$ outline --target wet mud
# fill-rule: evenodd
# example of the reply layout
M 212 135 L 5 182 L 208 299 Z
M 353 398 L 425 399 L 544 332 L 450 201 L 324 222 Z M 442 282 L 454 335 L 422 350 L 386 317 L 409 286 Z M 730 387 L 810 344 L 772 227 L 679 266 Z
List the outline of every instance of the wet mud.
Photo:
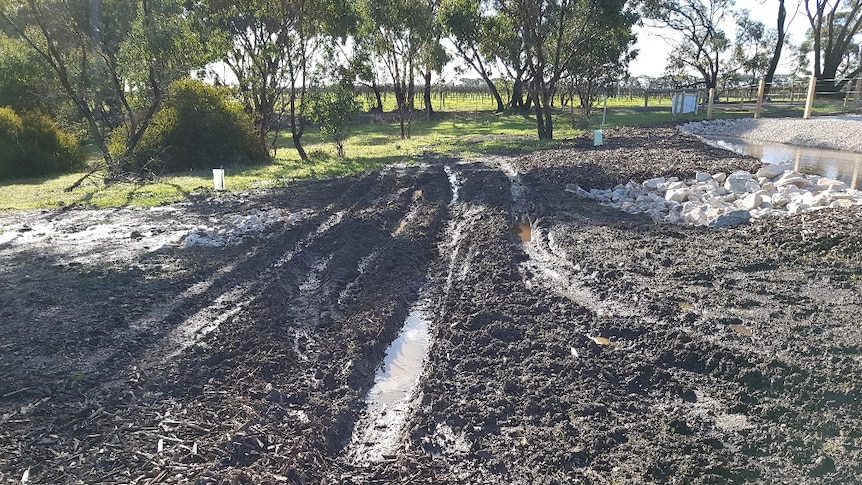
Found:
M 101 224 L 145 228 L 86 249 L 69 237 L 45 235 L 41 243 L 18 244 L 9 231 L 24 234 L 39 220 L 73 220 L 82 210 L 0 214 L 0 470 L 0 482 L 19 481 L 25 473 L 30 483 L 189 483 L 212 484 L 339 483 L 855 483 L 862 474 L 862 349 L 862 240 L 859 208 L 824 210 L 792 218 L 763 218 L 743 227 L 724 229 L 672 226 L 604 207 L 565 191 L 566 184 L 602 189 L 633 180 L 755 168 L 757 161 L 712 147 L 669 128 L 605 130 L 601 148 L 586 137 L 528 155 L 487 155 L 474 160 L 434 159 L 346 178 L 292 183 L 288 187 L 241 194 L 202 194 L 167 210 L 138 213 L 95 211 L 70 234 Z M 399 404 L 400 423 L 383 452 L 366 428 L 388 429 L 368 416 L 375 383 L 386 368 L 388 350 L 420 304 L 430 338 L 418 378 Z M 147 246 L 150 235 L 253 209 L 300 213 L 222 247 Z

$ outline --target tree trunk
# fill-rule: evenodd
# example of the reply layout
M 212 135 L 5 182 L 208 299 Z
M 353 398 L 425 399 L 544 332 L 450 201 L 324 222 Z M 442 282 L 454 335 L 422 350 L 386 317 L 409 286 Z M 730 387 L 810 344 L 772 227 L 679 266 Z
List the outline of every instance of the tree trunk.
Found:
M 302 161 L 310 161 L 301 143 L 301 138 L 304 132 L 303 120 L 300 118 L 301 114 L 297 113 L 296 100 L 296 94 L 292 89 L 290 93 L 290 115 L 291 135 L 294 146 Z
M 545 131 L 544 138 L 540 136 L 540 139 L 551 140 L 553 139 L 553 128 L 552 107 L 551 105 L 553 96 L 546 94 L 542 102 L 543 105 L 541 110 L 543 115 L 545 119 L 544 126 Z
M 380 89 L 376 81 L 372 81 L 372 89 L 374 93 L 376 100 L 377 106 L 371 108 L 372 111 L 376 111 L 383 112 L 383 104 Z
M 540 140 L 545 139 L 546 135 L 545 134 L 544 118 L 542 110 L 540 104 L 537 99 L 536 99 L 534 105 L 534 113 L 536 118 L 537 128 L 537 135 Z M 538 98 L 537 94 L 529 97 L 531 98 Z
M 401 83 L 397 83 L 394 87 L 397 107 L 397 111 L 399 116 L 400 134 L 401 139 L 407 138 L 407 134 L 405 122 L 406 122 L 406 113 L 408 109 L 407 94 L 407 88 Z
M 779 0 L 779 6 L 777 24 L 777 41 L 773 55 L 771 59 L 764 78 L 765 82 L 765 89 L 764 94 L 769 95 L 773 81 L 775 72 L 780 59 L 786 34 L 785 29 L 786 12 L 784 0 Z
M 302 161 L 309 161 L 309 158 L 304 149 L 301 142 L 301 134 L 297 135 L 296 133 L 292 133 L 292 138 L 294 146 L 298 153 Z
M 432 98 L 432 86 L 431 82 L 432 78 L 432 73 L 429 68 L 424 74 L 424 92 L 423 94 L 424 106 L 427 119 L 431 119 L 433 113 Z
M 510 108 L 516 109 L 520 109 L 525 107 L 524 96 L 523 81 L 520 74 L 514 80 L 512 94 L 509 104 Z
M 486 84 L 497 105 L 495 112 L 502 112 L 505 110 L 505 106 L 500 95 L 499 91 L 494 83 L 485 72 L 481 73 L 482 77 Z

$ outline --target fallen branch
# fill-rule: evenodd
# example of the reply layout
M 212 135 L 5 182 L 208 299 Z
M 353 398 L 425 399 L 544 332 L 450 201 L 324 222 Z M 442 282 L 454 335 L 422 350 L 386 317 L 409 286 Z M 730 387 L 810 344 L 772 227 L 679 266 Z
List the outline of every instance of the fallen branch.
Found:
M 68 187 L 64 189 L 64 192 L 70 192 L 78 187 L 88 178 L 94 174 L 102 168 L 98 165 L 84 175 Z

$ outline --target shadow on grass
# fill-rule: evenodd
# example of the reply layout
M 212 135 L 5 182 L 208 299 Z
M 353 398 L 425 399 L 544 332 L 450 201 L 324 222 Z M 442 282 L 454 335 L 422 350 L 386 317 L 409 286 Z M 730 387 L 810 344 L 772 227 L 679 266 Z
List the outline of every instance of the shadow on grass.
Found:
M 189 197 L 190 192 L 178 184 L 159 180 L 152 182 L 137 182 L 126 192 L 124 205 L 134 205 L 135 201 L 139 203 L 144 200 L 149 199 L 154 203 L 158 203 L 168 200 L 183 200 Z
M 41 185 L 55 181 L 59 177 L 70 175 L 68 172 L 64 174 L 56 174 L 37 176 L 33 176 L 14 178 L 0 179 L 0 187 L 5 187 L 17 185 Z
M 377 156 L 358 156 L 352 157 L 348 150 L 347 157 L 342 159 L 322 151 L 316 151 L 309 154 L 311 158 L 311 162 L 305 162 L 298 160 L 279 161 L 278 164 L 281 169 L 275 176 L 283 178 L 302 178 L 306 177 L 319 178 L 337 177 L 375 169 L 388 164 L 408 161 L 413 158 L 409 154 Z

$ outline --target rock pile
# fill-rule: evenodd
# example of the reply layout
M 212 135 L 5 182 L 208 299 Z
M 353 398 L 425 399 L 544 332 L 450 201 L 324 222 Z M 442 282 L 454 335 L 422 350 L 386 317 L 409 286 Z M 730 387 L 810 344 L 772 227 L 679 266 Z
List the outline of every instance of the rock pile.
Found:
M 754 174 L 743 171 L 711 174 L 703 172 L 697 173 L 693 180 L 680 180 L 675 177 L 650 179 L 639 184 L 633 181 L 607 190 L 593 189 L 587 192 L 574 184 L 567 185 L 566 190 L 580 196 L 595 199 L 606 205 L 631 213 L 646 213 L 657 222 L 724 227 L 746 224 L 753 218 L 769 215 L 796 215 L 804 212 L 833 207 L 845 207 L 862 204 L 862 192 L 849 189 L 844 182 L 813 175 L 806 175 L 793 171 L 790 164 L 766 164 Z

